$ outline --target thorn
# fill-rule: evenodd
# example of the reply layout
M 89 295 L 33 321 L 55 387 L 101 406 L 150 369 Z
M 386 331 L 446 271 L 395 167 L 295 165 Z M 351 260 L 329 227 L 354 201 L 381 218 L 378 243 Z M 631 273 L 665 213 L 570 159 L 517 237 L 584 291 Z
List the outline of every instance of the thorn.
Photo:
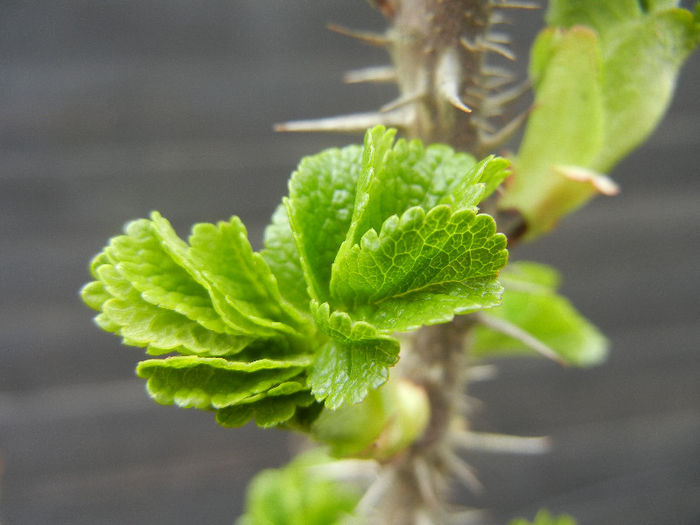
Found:
M 492 6 L 496 8 L 511 9 L 538 9 L 541 7 L 537 4 L 532 2 L 522 1 L 524 2 L 512 1 L 493 1 Z
M 345 36 L 351 37 L 370 45 L 384 47 L 389 46 L 392 42 L 392 40 L 383 34 L 371 32 L 353 30 L 334 24 L 328 24 L 327 27 L 330 30 Z
M 509 35 L 505 33 L 495 32 L 491 32 L 486 34 L 486 40 L 490 42 L 499 44 L 503 44 L 507 45 L 511 43 L 511 40 Z
M 551 440 L 547 437 L 528 437 L 508 435 L 492 433 L 486 433 L 467 431 L 450 434 L 450 440 L 454 446 L 458 447 L 464 450 L 478 450 L 486 452 L 536 455 L 549 452 L 551 448 Z
M 448 468 L 463 485 L 469 490 L 476 494 L 483 493 L 484 489 L 475 472 L 465 461 L 456 454 L 449 450 L 445 450 L 443 453 L 443 458 Z
M 488 133 L 494 133 L 495 129 L 492 123 L 488 122 L 487 120 L 480 117 L 475 116 L 472 117 L 472 121 L 479 129 L 484 131 Z
M 565 367 L 568 365 L 554 350 L 539 339 L 516 325 L 505 320 L 488 314 L 478 313 L 478 321 L 485 326 L 503 334 L 518 340 L 537 353 L 554 361 Z
M 504 126 L 500 128 L 498 132 L 482 137 L 480 141 L 481 143 L 481 148 L 486 151 L 492 151 L 506 142 L 524 123 L 529 115 L 529 109 L 517 116 Z
M 400 128 L 408 126 L 410 119 L 410 114 L 404 110 L 395 111 L 383 113 L 379 112 L 375 112 L 352 114 L 316 119 L 291 121 L 274 125 L 274 130 L 278 132 L 361 132 L 380 123 L 390 127 L 398 127 Z
M 487 381 L 493 379 L 497 376 L 498 371 L 496 366 L 492 365 L 479 365 L 475 366 L 472 366 L 467 369 L 467 378 L 468 382 L 478 382 Z
M 497 43 L 483 39 L 479 39 L 480 46 L 483 50 L 490 51 L 496 53 L 509 60 L 514 61 L 516 57 L 514 54 L 507 46 Z
M 425 460 L 420 458 L 417 458 L 414 463 L 414 473 L 416 477 L 416 481 L 423 500 L 428 505 L 433 508 L 437 508 L 439 505 L 439 499 L 435 492 L 434 480 L 429 467 Z
M 439 94 L 454 107 L 466 113 L 471 113 L 472 110 L 462 101 L 459 94 L 460 88 L 461 74 L 459 61 L 454 50 L 447 50 L 440 58 L 436 70 L 436 87 Z
M 396 475 L 394 469 L 389 469 L 381 473 L 377 479 L 371 484 L 355 507 L 355 511 L 360 515 L 366 515 L 374 508 L 392 486 Z
M 486 100 L 487 105 L 499 106 L 499 107 L 512 102 L 516 100 L 523 95 L 530 89 L 531 85 L 530 80 L 526 80 L 511 88 L 489 96 Z
M 589 183 L 600 193 L 607 196 L 614 196 L 618 194 L 620 190 L 618 185 L 612 179 L 607 176 L 579 166 L 553 166 L 553 170 L 571 180 L 579 182 Z
M 473 52 L 477 52 L 482 50 L 480 46 L 475 42 L 471 41 L 466 37 L 464 37 L 464 36 L 460 38 L 460 42 L 463 47 L 468 51 Z
M 513 78 L 501 77 L 490 77 L 486 79 L 479 82 L 479 85 L 490 91 L 500 88 L 509 84 L 513 81 Z
M 507 69 L 495 66 L 484 66 L 482 69 L 482 73 L 484 76 L 502 78 L 506 78 L 510 80 L 514 78 L 511 72 Z
M 498 12 L 496 12 L 491 15 L 490 20 L 491 25 L 512 25 L 513 21 L 509 19 Z
M 347 72 L 344 76 L 344 82 L 350 84 L 369 82 L 382 83 L 395 82 L 397 79 L 397 74 L 395 68 L 391 66 L 375 66 Z
M 410 94 L 402 95 L 390 102 L 384 105 L 380 109 L 381 113 L 389 112 L 407 105 L 417 101 L 427 96 L 425 92 L 419 92 Z

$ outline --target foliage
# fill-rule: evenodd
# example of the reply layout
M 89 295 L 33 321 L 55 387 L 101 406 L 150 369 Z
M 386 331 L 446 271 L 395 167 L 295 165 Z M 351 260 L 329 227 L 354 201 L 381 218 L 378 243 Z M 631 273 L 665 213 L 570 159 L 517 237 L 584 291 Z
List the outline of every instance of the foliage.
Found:
M 680 67 L 689 54 L 700 42 L 700 7 L 694 13 L 675 7 L 677 2 L 665 0 L 642 2 L 634 0 L 552 0 L 547 13 L 548 27 L 540 33 L 531 50 L 530 74 L 535 90 L 534 107 L 514 164 L 515 173 L 500 204 L 504 208 L 512 207 L 522 211 L 528 222 L 528 235 L 534 237 L 551 229 L 559 218 L 579 207 L 597 192 L 612 193 L 614 188 L 604 174 L 633 149 L 649 136 L 662 117 L 671 99 Z
M 249 486 L 246 505 L 247 512 L 237 520 L 236 525 L 333 525 L 338 524 L 351 514 L 360 497 L 359 491 L 329 479 L 323 475 L 323 467 L 331 460 L 317 449 L 301 455 L 282 469 L 270 469 L 258 473 Z
M 565 515 L 553 516 L 546 510 L 540 510 L 537 514 L 532 522 L 525 520 L 527 519 L 519 518 L 511 521 L 508 525 L 576 525 L 576 521 L 571 516 Z
M 137 368 L 138 375 L 148 380 L 148 391 L 157 402 L 216 411 L 219 424 L 238 427 L 252 418 L 261 426 L 304 426 L 321 405 L 335 410 L 345 402 L 356 403 L 387 380 L 388 370 L 398 360 L 399 344 L 393 333 L 451 320 L 454 315 L 496 306 L 503 290 L 495 278 L 507 259 L 504 236 L 497 233 L 492 217 L 478 213 L 477 204 L 495 190 L 507 174 L 507 161 L 492 156 L 480 162 L 442 145 L 424 147 L 419 141 L 394 140 L 395 131 L 377 127 L 367 133 L 364 146 L 329 150 L 303 160 L 290 180 L 290 195 L 268 229 L 262 254 L 252 251 L 243 225 L 236 216 L 226 223 L 194 225 L 187 243 L 179 238 L 165 218 L 154 212 L 149 220 L 132 221 L 91 263 L 95 281 L 83 287 L 84 302 L 101 312 L 96 319 L 100 327 L 120 335 L 126 344 L 145 347 L 150 355 L 168 357 L 143 361 Z

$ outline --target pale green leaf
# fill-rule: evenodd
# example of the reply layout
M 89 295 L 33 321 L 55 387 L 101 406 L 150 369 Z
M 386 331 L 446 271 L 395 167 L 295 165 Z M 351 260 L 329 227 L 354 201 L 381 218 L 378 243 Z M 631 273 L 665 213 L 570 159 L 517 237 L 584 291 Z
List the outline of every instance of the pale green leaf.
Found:
M 236 525 L 340 525 L 350 516 L 362 494 L 346 483 L 339 483 L 322 476 L 323 466 L 332 461 L 318 449 L 299 455 L 288 465 L 281 469 L 263 471 L 256 475 L 248 489 L 246 500 L 246 513 L 236 521 Z
M 261 395 L 298 376 L 311 362 L 311 358 L 307 356 L 290 357 L 284 360 L 262 359 L 255 361 L 232 361 L 221 358 L 208 358 L 189 356 L 177 356 L 168 358 L 142 361 L 137 365 L 137 374 L 142 378 L 147 379 L 147 390 L 155 401 L 162 404 L 176 404 L 182 408 L 218 409 L 244 403 L 246 399 L 259 396 L 250 403 L 263 398 Z
M 518 518 L 510 521 L 508 525 L 576 525 L 576 520 L 568 515 L 564 514 L 557 516 L 553 516 L 545 509 L 539 511 L 533 521 L 531 522 L 523 518 Z
M 202 268 L 201 272 L 212 286 L 232 304 L 249 318 L 264 326 L 277 326 L 268 322 L 284 323 L 301 331 L 307 330 L 307 321 L 303 320 L 295 309 L 282 300 L 277 281 L 263 257 L 253 251 L 248 240 L 245 227 L 238 217 L 232 217 L 229 222 L 220 222 L 216 225 L 208 223 L 195 224 L 189 239 L 189 257 L 195 267 Z
M 264 239 L 265 248 L 261 253 L 279 283 L 280 292 L 284 298 L 301 312 L 308 312 L 310 298 L 308 292 L 303 270 L 293 234 L 290 226 L 286 207 L 281 203 L 274 212 L 271 222 L 265 230 Z
M 535 235 L 551 228 L 561 216 L 573 210 L 595 194 L 595 188 L 567 178 L 552 168 L 558 165 L 586 166 L 591 164 L 602 147 L 604 136 L 604 104 L 601 83 L 601 60 L 595 33 L 588 28 L 577 27 L 565 32 L 549 29 L 540 34 L 533 47 L 532 58 L 532 73 L 536 94 L 532 112 L 517 157 L 514 161 L 514 175 L 506 184 L 506 191 L 499 204 L 503 208 L 516 207 L 528 221 L 529 235 Z
M 217 411 L 216 418 L 218 424 L 230 428 L 243 426 L 253 419 L 258 427 L 267 428 L 281 425 L 292 419 L 299 408 L 307 407 L 314 402 L 314 398 L 307 390 L 283 395 L 276 395 L 272 393 L 254 401 L 245 401 L 240 404 L 223 408 Z M 288 382 L 279 386 L 289 385 L 294 383 Z
M 94 274 L 100 280 L 87 284 L 81 292 L 84 302 L 103 313 L 95 319 L 103 329 L 121 335 L 125 343 L 134 346 L 147 346 L 150 354 L 161 354 L 175 351 L 184 354 L 196 354 L 214 356 L 232 355 L 251 343 L 252 338 L 214 331 L 173 310 L 157 306 L 144 300 L 141 293 L 111 264 L 104 262 L 94 269 Z
M 509 265 L 501 274 L 501 280 L 505 287 L 501 305 L 483 314 L 500 319 L 533 337 L 551 349 L 568 364 L 579 366 L 589 366 L 600 363 L 607 356 L 608 344 L 604 336 L 572 306 L 567 299 L 556 293 L 557 276 L 552 268 L 538 264 L 521 262 Z M 525 341 L 484 326 L 476 326 L 473 333 L 470 355 L 477 357 L 488 357 L 513 354 L 536 355 Z
M 477 164 L 473 156 L 456 152 L 447 146 L 438 144 L 425 147 L 419 140 L 409 141 L 402 139 L 393 144 L 395 130 L 378 126 L 366 132 L 363 153 L 363 167 L 357 182 L 356 194 L 352 220 L 346 239 L 339 253 L 340 259 L 369 230 L 379 231 L 386 219 L 394 215 L 401 214 L 411 207 L 419 206 L 427 210 L 439 204 L 450 204 L 456 209 L 473 208 L 496 188 L 506 176 L 507 161 L 490 157 Z
M 504 208 L 516 208 L 523 214 L 528 224 L 527 236 L 533 237 L 551 229 L 559 218 L 573 211 L 597 193 L 607 191 L 595 179 L 575 180 L 560 168 L 564 166 L 599 174 L 606 174 L 626 155 L 646 139 L 663 116 L 671 99 L 680 67 L 689 54 L 700 42 L 700 10 L 695 13 L 676 7 L 677 3 L 669 0 L 638 1 L 634 0 L 553 0 L 549 5 L 547 20 L 551 27 L 540 34 L 532 49 L 530 71 L 535 90 L 535 102 L 514 167 L 515 173 L 500 204 Z
M 156 306 L 177 312 L 211 330 L 221 333 L 230 333 L 244 335 L 241 330 L 236 330 L 224 321 L 213 305 L 207 290 L 192 278 L 189 273 L 166 253 L 153 229 L 151 221 L 141 219 L 129 223 L 126 228 L 126 234 L 112 239 L 104 252 L 112 264 L 115 279 L 106 283 L 109 293 L 114 296 L 122 296 L 129 290 L 123 288 L 127 284 L 134 287 L 144 300 Z M 95 268 L 98 272 L 104 265 Z M 117 280 L 116 275 L 122 276 Z
M 342 149 L 329 149 L 317 155 L 304 158 L 292 175 L 289 185 L 289 198 L 285 200 L 291 226 L 311 297 L 322 300 L 327 300 L 331 265 L 350 225 L 355 197 L 355 188 L 358 175 L 362 167 L 362 147 L 353 145 Z
M 166 219 L 156 212 L 152 214 L 153 230 L 167 254 L 190 275 L 207 293 L 216 311 L 228 325 L 245 335 L 269 337 L 282 332 L 292 336 L 299 335 L 297 328 L 265 315 L 279 308 L 279 295 L 270 290 L 276 286 L 276 282 L 261 256 L 252 252 L 242 223 L 235 216 L 228 225 L 224 223 L 219 224 L 228 235 L 215 234 L 216 226 L 196 225 L 192 239 L 200 244 L 200 250 L 195 250 L 179 238 Z M 234 284 L 229 271 L 233 273 L 240 272 L 240 280 Z M 227 269 L 217 261 L 219 257 L 233 266 Z M 208 257 L 205 253 L 207 246 L 217 251 Z

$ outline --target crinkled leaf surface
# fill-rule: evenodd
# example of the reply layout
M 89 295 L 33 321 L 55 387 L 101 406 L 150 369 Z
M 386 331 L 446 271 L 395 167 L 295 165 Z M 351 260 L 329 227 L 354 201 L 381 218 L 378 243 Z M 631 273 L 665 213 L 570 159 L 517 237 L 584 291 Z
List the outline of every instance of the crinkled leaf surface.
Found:
M 284 360 L 262 359 L 254 361 L 233 361 L 220 358 L 177 356 L 168 358 L 142 361 L 137 367 L 138 376 L 148 380 L 147 389 L 152 398 L 160 404 L 176 404 L 181 407 L 218 410 L 217 421 L 224 426 L 241 426 L 254 417 L 260 426 L 278 425 L 293 417 L 298 406 L 308 406 L 313 400 L 301 375 L 312 362 L 311 356 L 291 356 Z
M 361 494 L 346 483 L 339 483 L 323 477 L 321 469 L 316 467 L 329 463 L 330 459 L 318 449 L 299 455 L 293 462 L 281 469 L 263 471 L 256 475 L 249 487 L 246 502 L 246 513 L 236 521 L 236 525 L 338 525 L 350 516 L 360 498 Z
M 290 196 L 285 202 L 312 302 L 312 314 L 319 330 L 331 338 L 318 355 L 310 380 L 314 394 L 329 406 L 338 406 L 345 401 L 356 402 L 387 378 L 387 367 L 396 362 L 396 342 L 385 337 L 393 331 L 416 329 L 422 325 L 449 321 L 454 315 L 490 307 L 498 303 L 500 288 L 495 277 L 506 261 L 505 238 L 497 233 L 492 217 L 477 214 L 477 204 L 494 190 L 507 175 L 508 162 L 492 156 L 479 162 L 444 145 L 423 146 L 419 141 L 394 140 L 395 131 L 379 126 L 367 131 L 363 147 L 333 149 L 303 160 L 290 182 Z M 369 331 L 360 338 L 328 328 L 330 324 L 341 319 Z M 326 314 L 318 317 L 318 304 L 325 304 Z
M 352 217 L 356 182 L 361 169 L 362 147 L 353 145 L 342 149 L 329 149 L 317 155 L 304 158 L 292 175 L 289 185 L 289 198 L 285 201 L 300 258 L 311 297 L 318 300 L 328 300 L 329 295 L 328 290 L 331 266 L 339 247 L 344 239 Z
M 189 245 L 179 238 L 167 221 L 155 211 L 152 215 L 153 228 L 168 255 L 188 272 L 207 292 L 218 312 L 231 326 L 245 334 L 264 337 L 278 333 L 299 334 L 301 318 L 292 319 L 286 310 L 282 316 L 283 307 L 275 279 L 261 255 L 252 252 L 244 226 L 236 216 L 229 223 L 209 224 L 198 224 L 193 227 Z
M 319 351 L 309 377 L 309 382 L 316 399 L 325 400 L 326 406 L 333 409 L 346 402 L 356 403 L 364 399 L 369 389 L 376 388 L 385 382 L 388 376 L 388 367 L 392 366 L 398 361 L 399 344 L 396 339 L 380 332 L 373 326 L 363 321 L 355 321 L 345 312 L 331 311 L 328 303 L 319 304 L 312 301 L 312 312 L 320 330 L 331 338 Z
M 264 239 L 264 249 L 261 253 L 273 273 L 277 279 L 282 296 L 300 312 L 308 312 L 310 298 L 308 293 L 303 269 L 292 231 L 290 225 L 286 207 L 281 203 L 274 213 L 271 222 L 265 230 Z
M 410 208 L 401 217 L 393 216 L 384 223 L 379 234 L 370 229 L 334 267 L 333 297 L 351 310 L 358 310 L 364 318 L 381 329 L 398 331 L 414 329 L 421 325 L 448 321 L 457 313 L 463 313 L 498 305 L 500 288 L 496 283 L 497 272 L 505 265 L 507 258 L 505 237 L 497 233 L 493 219 L 466 209 L 453 213 L 449 206 L 441 205 L 431 209 L 427 214 L 419 207 Z
M 235 218 L 226 223 L 197 225 L 193 229 L 189 244 L 179 239 L 168 223 L 155 213 L 153 221 L 139 220 L 128 224 L 125 235 L 115 237 L 91 265 L 91 272 L 97 280 L 85 286 L 81 294 L 88 305 L 100 311 L 95 321 L 104 329 L 121 335 L 126 344 L 146 347 L 151 355 L 174 353 L 180 356 L 143 361 L 138 366 L 138 374 L 148 379 L 148 391 L 158 402 L 213 410 L 228 409 L 217 418 L 227 426 L 244 423 L 253 418 L 262 426 L 278 425 L 294 417 L 297 409 L 308 406 L 313 400 L 306 382 L 306 371 L 312 363 L 313 342 L 310 320 L 298 313 L 279 293 L 276 279 L 261 256 L 251 251 L 243 225 Z
M 308 426 L 318 411 L 308 391 L 330 408 L 363 400 L 368 391 L 387 381 L 388 368 L 397 362 L 399 345 L 390 333 L 449 320 L 455 315 L 497 305 L 501 289 L 495 278 L 507 259 L 504 236 L 497 234 L 491 217 L 478 214 L 478 202 L 493 192 L 507 174 L 508 162 L 491 156 L 479 162 L 444 145 L 423 146 L 419 141 L 394 141 L 395 131 L 377 127 L 367 133 L 364 145 L 329 150 L 303 160 L 289 182 L 290 194 L 266 231 L 264 253 L 253 252 L 244 226 L 236 216 L 227 222 L 195 225 L 187 242 L 179 238 L 167 220 L 154 211 L 150 220 L 135 221 L 95 259 L 90 269 L 97 280 L 83 288 L 84 301 L 100 312 L 95 321 L 104 329 L 121 335 L 127 345 L 146 346 L 152 355 L 175 353 L 180 356 L 142 362 L 137 371 L 149 380 L 149 393 L 160 402 L 214 409 L 221 425 L 238 426 L 253 417 L 261 425 Z
M 410 208 L 418 206 L 427 211 L 439 204 L 449 204 L 456 209 L 473 208 L 493 191 L 506 176 L 507 160 L 490 157 L 477 164 L 473 156 L 456 152 L 447 146 L 438 144 L 424 147 L 420 141 L 408 141 L 401 139 L 394 143 L 395 130 L 377 126 L 367 132 L 365 136 L 361 171 L 357 183 L 352 220 L 344 242 L 336 259 L 341 259 L 362 237 L 369 230 L 379 231 L 386 220 L 393 215 L 400 215 Z
M 500 275 L 505 288 L 501 305 L 484 314 L 502 319 L 529 334 L 545 344 L 557 353 L 565 362 L 577 366 L 589 366 L 600 363 L 607 356 L 608 344 L 604 336 L 574 308 L 567 299 L 555 292 L 559 279 L 555 271 L 551 268 L 540 264 L 520 262 L 509 265 Z M 525 354 L 536 355 L 525 343 L 484 326 L 478 326 L 474 329 L 470 354 L 477 357 L 488 357 L 513 354 Z

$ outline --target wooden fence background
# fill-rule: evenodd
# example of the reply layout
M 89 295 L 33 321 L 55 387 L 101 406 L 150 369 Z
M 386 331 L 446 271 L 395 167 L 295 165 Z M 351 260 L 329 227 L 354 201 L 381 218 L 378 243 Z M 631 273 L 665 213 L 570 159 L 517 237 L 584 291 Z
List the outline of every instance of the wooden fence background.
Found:
M 158 208 L 184 233 L 192 222 L 226 219 L 234 212 L 243 218 L 258 246 L 264 224 L 285 190 L 286 178 L 300 157 L 330 145 L 356 141 L 360 138 L 273 134 L 272 122 L 373 109 L 392 98 L 392 87 L 343 86 L 343 70 L 386 62 L 383 53 L 324 30 L 328 21 L 360 28 L 383 28 L 383 20 L 362 0 L 212 0 L 4 1 L 0 5 L 0 463 L 0 522 L 6 524 L 226 524 L 240 513 L 247 481 L 257 470 L 282 464 L 290 454 L 287 434 L 248 427 L 235 431 L 218 428 L 209 414 L 154 405 L 132 371 L 141 354 L 92 326 L 90 311 L 78 301 L 77 291 L 88 278 L 86 263 L 127 220 Z M 650 143 L 619 166 L 614 175 L 624 190 L 618 198 L 598 200 L 564 223 L 554 235 L 515 254 L 554 264 L 565 274 L 564 292 L 609 335 L 614 349 L 607 365 L 591 370 L 566 370 L 536 359 L 502 363 L 498 380 L 477 385 L 472 392 L 485 404 L 476 424 L 484 430 L 554 437 L 554 453 L 539 457 L 470 455 L 488 491 L 477 499 L 457 490 L 458 497 L 493 510 L 494 524 L 518 514 L 532 516 L 540 506 L 576 515 L 581 525 L 691 525 L 700 523 L 700 153 L 700 57 L 696 56 L 683 72 L 674 105 Z M 523 56 L 541 13 L 526 13 L 516 36 L 516 49 Z

